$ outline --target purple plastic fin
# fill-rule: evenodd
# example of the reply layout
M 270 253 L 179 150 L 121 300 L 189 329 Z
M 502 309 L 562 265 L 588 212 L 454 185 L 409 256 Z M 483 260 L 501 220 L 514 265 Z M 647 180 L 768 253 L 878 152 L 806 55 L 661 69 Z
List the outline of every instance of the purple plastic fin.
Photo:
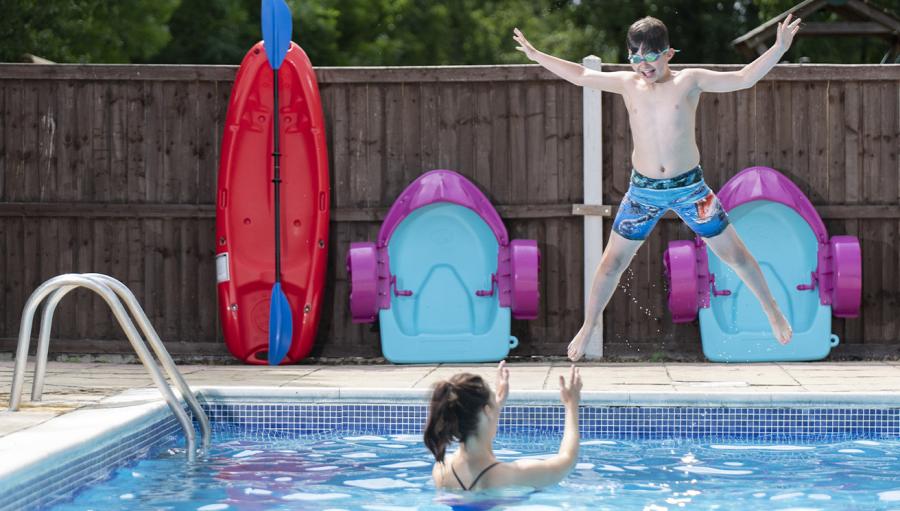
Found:
M 664 269 L 668 282 L 668 304 L 674 323 L 685 323 L 693 321 L 697 316 L 699 301 L 698 295 L 697 248 L 694 242 L 681 240 L 670 242 L 668 248 L 664 254 Z
M 417 209 L 433 203 L 446 202 L 464 206 L 474 211 L 484 220 L 495 235 L 499 245 L 504 246 L 509 242 L 506 229 L 498 213 L 485 195 L 470 181 L 463 176 L 451 170 L 432 170 L 418 177 L 397 198 L 387 214 L 379 232 L 377 246 L 386 247 L 392 234 L 405 217 Z
M 378 308 L 386 310 L 391 308 L 391 284 L 393 276 L 390 272 L 390 261 L 388 247 L 377 247 L 378 265 Z
M 708 255 L 705 242 L 699 237 L 694 240 L 696 260 L 698 299 L 699 308 L 710 308 L 711 295 L 711 281 L 714 279 L 709 270 Z
M 861 250 L 858 238 L 851 236 L 835 236 L 830 239 L 831 261 L 830 296 L 833 315 L 837 317 L 854 318 L 859 316 L 861 301 L 862 273 L 861 262 Z
M 379 308 L 378 303 L 378 252 L 373 242 L 353 242 L 350 247 L 347 257 L 347 269 L 350 282 L 350 305 L 352 321 L 356 323 L 369 323 L 374 322 Z
M 509 268 L 508 293 L 506 293 L 501 284 L 501 297 L 508 294 L 509 298 L 509 304 L 513 317 L 517 319 L 536 319 L 539 313 L 540 301 L 539 282 L 540 254 L 536 240 L 523 240 L 515 239 L 509 244 L 508 253 Z M 507 272 L 501 270 L 501 275 Z
M 810 225 L 819 243 L 825 245 L 828 241 L 828 235 L 823 221 L 809 200 L 793 182 L 781 173 L 769 167 L 756 166 L 744 169 L 726 182 L 717 195 L 725 210 L 729 211 L 742 204 L 758 200 L 767 200 L 783 204 L 795 210 Z

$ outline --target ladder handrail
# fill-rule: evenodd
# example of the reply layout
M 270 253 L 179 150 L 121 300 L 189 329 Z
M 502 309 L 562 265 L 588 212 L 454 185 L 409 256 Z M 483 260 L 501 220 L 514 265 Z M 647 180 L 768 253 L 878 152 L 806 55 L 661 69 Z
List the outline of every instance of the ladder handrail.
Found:
M 53 315 L 58 304 L 66 294 L 79 287 L 76 285 L 58 287 L 43 303 L 43 307 L 38 347 L 34 372 L 34 379 L 32 391 L 32 401 L 40 400 L 46 371 L 46 364 L 39 364 L 39 356 L 41 348 L 45 343 L 49 349 L 50 326 L 51 328 Z M 43 339 L 46 334 L 46 341 Z M 35 399 L 36 392 L 38 399 Z
M 86 272 L 83 276 L 100 281 L 113 290 L 124 303 L 142 331 L 145 339 L 164 368 L 170 379 L 178 389 L 199 422 L 201 433 L 201 442 L 204 449 L 209 447 L 210 427 L 208 418 L 168 352 L 148 317 L 131 290 L 120 281 L 108 275 Z M 76 286 L 66 286 L 56 290 L 45 303 L 43 311 L 36 357 L 35 369 L 31 400 L 40 401 L 41 399 L 48 358 L 51 326 L 54 312 L 59 301 Z
M 47 280 L 32 293 L 26 302 L 22 315 L 12 385 L 11 384 L 9 411 L 15 411 L 19 407 L 24 380 L 35 310 L 42 300 L 51 293 L 60 290 L 52 299 L 54 309 L 60 299 L 67 293 L 76 287 L 84 287 L 100 295 L 107 303 L 124 331 L 136 354 L 148 372 L 182 427 L 186 438 L 188 459 L 194 461 L 196 454 L 196 442 L 193 424 L 164 378 L 121 302 L 118 295 L 105 283 L 98 279 L 79 274 L 64 274 Z M 49 329 L 45 343 L 49 344 Z M 192 394 L 188 389 L 185 399 Z M 52 310 L 48 313 L 52 318 Z M 209 441 L 205 438 L 204 445 Z

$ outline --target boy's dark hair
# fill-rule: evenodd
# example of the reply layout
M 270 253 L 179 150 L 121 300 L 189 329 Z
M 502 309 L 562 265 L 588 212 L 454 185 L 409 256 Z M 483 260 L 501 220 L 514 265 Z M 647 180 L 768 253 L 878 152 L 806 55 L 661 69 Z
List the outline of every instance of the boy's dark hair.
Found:
M 669 40 L 667 28 L 663 22 L 653 17 L 648 16 L 634 22 L 629 28 L 627 35 L 627 44 L 628 50 L 632 53 L 638 53 L 643 44 L 643 52 L 652 51 L 659 52 L 669 47 Z
M 438 382 L 434 387 L 432 394 L 429 413 L 424 432 L 424 443 L 438 462 L 443 462 L 447 445 L 454 441 L 464 442 L 477 429 L 479 417 L 483 407 L 491 402 L 491 390 L 480 376 L 467 373 L 454 375 L 449 381 Z

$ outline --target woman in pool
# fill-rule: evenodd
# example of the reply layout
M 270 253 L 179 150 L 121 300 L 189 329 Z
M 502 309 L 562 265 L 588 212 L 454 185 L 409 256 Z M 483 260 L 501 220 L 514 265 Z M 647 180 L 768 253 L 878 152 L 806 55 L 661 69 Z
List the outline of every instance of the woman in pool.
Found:
M 579 371 L 572 365 L 568 382 L 560 375 L 560 397 L 565 409 L 565 427 L 558 454 L 547 459 L 522 459 L 507 463 L 498 462 L 491 446 L 497 431 L 499 416 L 508 395 L 509 370 L 503 361 L 498 367 L 495 395 L 480 376 L 462 373 L 436 384 L 432 394 L 429 414 L 424 433 L 424 443 L 437 459 L 432 473 L 436 488 L 447 489 L 477 490 L 513 486 L 543 487 L 558 483 L 571 471 L 576 462 L 579 449 L 578 408 L 582 383 Z M 445 456 L 447 446 L 454 441 L 460 442 L 458 451 Z

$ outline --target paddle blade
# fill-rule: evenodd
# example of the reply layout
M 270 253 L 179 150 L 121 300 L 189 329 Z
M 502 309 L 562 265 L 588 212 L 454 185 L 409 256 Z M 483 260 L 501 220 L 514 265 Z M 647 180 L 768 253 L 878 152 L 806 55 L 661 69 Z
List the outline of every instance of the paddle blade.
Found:
M 271 67 L 276 70 L 280 67 L 291 44 L 292 20 L 290 10 L 284 0 L 262 0 L 261 11 L 262 31 L 265 51 Z
M 268 361 L 269 365 L 277 365 L 284 359 L 288 352 L 291 344 L 292 336 L 292 316 L 289 304 L 285 295 L 282 290 L 280 282 L 276 282 L 273 287 L 270 302 L 269 335 L 269 340 Z

